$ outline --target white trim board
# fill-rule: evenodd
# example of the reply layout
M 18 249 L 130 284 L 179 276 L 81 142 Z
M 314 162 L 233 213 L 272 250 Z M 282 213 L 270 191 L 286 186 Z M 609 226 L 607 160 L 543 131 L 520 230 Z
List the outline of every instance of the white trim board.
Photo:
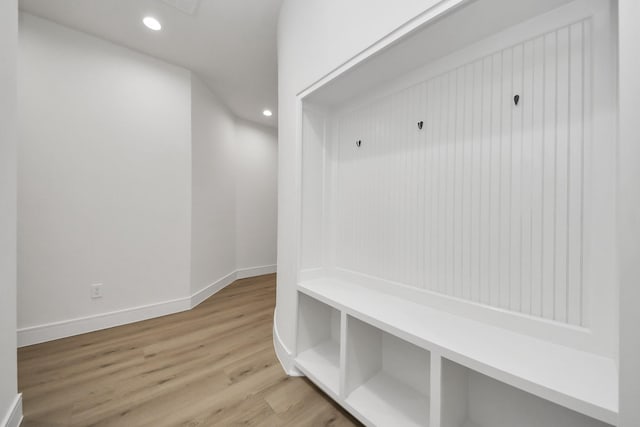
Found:
M 276 273 L 277 265 L 273 264 L 274 265 L 269 265 L 261 266 L 246 268 L 241 268 L 236 270 L 236 279 L 241 279 Z
M 191 309 L 189 297 L 179 299 L 161 302 L 105 313 L 84 317 L 72 319 L 18 329 L 17 333 L 18 347 L 26 346 L 77 335 L 127 324 L 162 316 Z
M 190 309 L 195 307 L 219 291 L 223 289 L 230 284 L 237 280 L 237 270 L 223 277 L 199 291 L 193 294 L 190 299 Z
M 276 272 L 276 265 L 239 269 L 234 271 L 221 278 L 204 288 L 187 297 L 161 302 L 78 318 L 55 322 L 18 329 L 17 333 L 18 347 L 22 347 L 100 330 L 186 311 L 195 307 L 236 280 L 272 273 Z
M 195 307 L 216 293 L 232 283 L 236 280 L 270 274 L 276 273 L 277 267 L 274 263 L 274 265 L 270 265 L 247 268 L 241 268 L 223 277 L 199 291 L 198 291 L 191 296 L 191 308 Z
M 5 415 L 0 426 L 3 427 L 19 427 L 23 419 L 22 402 L 22 394 L 20 393 L 16 395 L 16 396 L 9 410 Z

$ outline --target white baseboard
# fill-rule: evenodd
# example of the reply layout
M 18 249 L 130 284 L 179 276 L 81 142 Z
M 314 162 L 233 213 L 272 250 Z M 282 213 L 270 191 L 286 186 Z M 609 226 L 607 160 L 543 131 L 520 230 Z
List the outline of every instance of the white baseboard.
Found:
M 195 307 L 236 280 L 241 279 L 259 276 L 276 272 L 277 266 L 275 265 L 270 265 L 266 266 L 262 266 L 249 268 L 238 269 L 204 288 L 191 296 L 191 308 Z
M 282 341 L 279 335 L 277 325 L 277 306 L 274 311 L 273 334 L 274 349 L 277 357 L 285 373 L 290 376 L 303 376 L 304 374 L 296 368 L 293 354 Z
M 237 278 L 237 271 L 234 271 L 211 284 L 191 296 L 191 308 L 195 307 L 216 293 L 235 281 Z
M 18 329 L 17 333 L 18 347 L 26 346 L 109 328 L 175 313 L 191 309 L 190 298 L 179 299 L 162 302 L 84 317 Z
M 238 279 L 252 277 L 276 272 L 276 265 L 240 269 L 232 272 L 201 290 L 188 297 L 105 313 L 79 318 L 22 328 L 18 329 L 17 334 L 18 347 L 22 347 L 113 327 L 185 311 L 191 309 L 233 282 Z
M 236 270 L 237 275 L 237 279 L 240 279 L 252 277 L 269 274 L 276 273 L 277 267 L 274 263 L 274 265 L 270 265 L 248 268 L 244 268 Z
M 22 402 L 22 394 L 17 394 L 12 405 L 0 424 L 1 427 L 19 427 L 23 419 Z

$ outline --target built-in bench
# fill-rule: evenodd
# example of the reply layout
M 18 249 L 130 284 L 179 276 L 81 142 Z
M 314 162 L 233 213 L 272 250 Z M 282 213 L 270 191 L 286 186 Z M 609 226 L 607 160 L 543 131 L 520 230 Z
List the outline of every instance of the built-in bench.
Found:
M 315 279 L 299 283 L 299 308 L 297 366 L 329 394 L 368 424 L 376 425 L 436 425 L 457 425 L 452 419 L 459 419 L 457 426 L 466 425 L 468 414 L 459 413 L 471 398 L 468 385 L 456 386 L 465 375 L 482 375 L 534 396 L 608 424 L 616 424 L 618 403 L 617 367 L 614 360 L 531 337 L 438 310 L 369 288 L 336 279 Z

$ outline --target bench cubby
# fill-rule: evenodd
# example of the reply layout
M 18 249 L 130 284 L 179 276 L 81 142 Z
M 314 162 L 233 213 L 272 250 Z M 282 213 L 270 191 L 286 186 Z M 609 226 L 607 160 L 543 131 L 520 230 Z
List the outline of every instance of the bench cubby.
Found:
M 326 389 L 334 395 L 338 395 L 339 391 L 340 359 L 340 313 L 335 309 L 304 294 L 299 294 L 299 303 L 298 335 L 297 346 L 297 365 L 309 376 L 316 379 Z
M 429 352 L 353 317 L 347 316 L 345 383 L 346 403 L 373 425 L 422 426 L 429 426 L 429 393 L 430 383 L 429 379 L 430 359 Z
M 458 364 L 445 359 L 442 365 L 442 427 L 528 427 L 551 426 L 574 427 L 610 427 L 610 425 L 538 397 Z

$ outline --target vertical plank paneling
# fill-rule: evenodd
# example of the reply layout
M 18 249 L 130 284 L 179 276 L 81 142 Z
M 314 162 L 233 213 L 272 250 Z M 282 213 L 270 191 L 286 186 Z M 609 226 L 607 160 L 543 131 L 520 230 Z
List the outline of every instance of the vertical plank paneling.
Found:
M 406 166 L 405 173 L 407 180 L 406 185 L 407 197 L 404 211 L 407 234 L 405 239 L 406 249 L 406 278 L 405 283 L 412 286 L 416 286 L 416 276 L 415 272 L 417 248 L 417 238 L 416 204 L 418 199 L 416 196 L 417 175 L 416 166 L 417 135 L 416 128 L 410 125 L 415 121 L 417 105 L 417 94 L 415 88 L 409 88 L 407 91 L 407 113 L 404 124 L 406 135 L 407 146 L 405 154 L 406 160 Z
M 556 143 L 556 66 L 556 33 L 549 33 L 544 38 L 544 79 L 543 84 L 544 88 L 543 119 L 543 185 L 542 208 L 542 297 L 543 318 L 552 319 L 554 315 L 555 276 L 554 272 L 555 250 L 555 177 L 557 165 L 555 161 Z
M 521 257 L 522 261 L 521 268 L 521 312 L 525 314 L 531 314 L 532 310 L 532 220 L 532 191 L 534 183 L 532 173 L 534 149 L 533 127 L 534 83 L 534 72 L 533 41 L 526 41 L 523 47 L 523 87 L 522 94 L 523 130 L 522 165 L 521 175 L 522 191 L 520 196 L 522 205 L 521 211 L 522 217 L 521 222 L 522 226 L 521 231 Z
M 491 218 L 491 195 L 492 173 L 491 164 L 492 156 L 493 94 L 496 81 L 494 74 L 494 61 L 491 56 L 483 60 L 483 85 L 482 108 L 483 112 L 482 123 L 482 140 L 480 149 L 479 206 L 478 258 L 477 267 L 473 269 L 477 272 L 480 289 L 480 302 L 490 304 L 490 288 L 489 276 L 490 266 Z
M 503 83 L 503 53 L 498 53 L 493 56 L 492 100 L 491 107 L 492 116 L 491 131 L 491 141 L 489 165 L 490 179 L 489 216 L 490 220 L 489 229 L 489 239 L 487 243 L 489 256 L 488 263 L 489 302 L 493 306 L 499 306 L 500 286 L 500 240 L 501 218 L 500 210 L 501 206 L 500 192 L 501 186 L 501 150 L 502 126 Z
M 568 280 L 568 322 L 574 324 L 582 324 L 582 235 L 582 206 L 583 156 L 583 128 L 584 106 L 583 91 L 584 87 L 583 52 L 583 23 L 578 23 L 570 27 L 570 43 L 569 66 L 570 79 L 569 88 L 569 160 L 568 211 L 569 223 L 567 232 L 568 236 L 568 266 L 567 270 Z
M 336 202 L 334 208 L 335 215 L 336 241 L 336 263 L 346 263 L 346 248 L 348 244 L 348 240 L 344 233 L 345 225 L 347 214 L 348 205 L 344 199 L 344 191 L 343 184 L 345 177 L 344 146 L 349 130 L 348 117 L 342 117 L 337 120 L 339 124 L 338 136 L 339 140 L 337 144 L 336 173 Z
M 384 243 L 387 237 L 384 216 L 384 207 L 377 201 L 377 197 L 384 195 L 382 175 L 378 172 L 384 167 L 382 146 L 383 148 L 383 141 L 381 137 L 381 124 L 386 121 L 381 112 L 384 104 L 380 102 L 372 105 L 371 112 L 368 125 L 371 133 L 371 157 L 370 168 L 368 173 L 371 178 L 370 187 L 368 206 L 368 215 L 372 218 L 371 226 L 377 235 L 372 250 L 371 258 L 382 260 L 384 256 Z M 376 263 L 375 275 L 382 277 L 386 274 L 382 263 Z
M 435 257 L 436 225 L 437 221 L 436 214 L 436 195 L 437 188 L 436 175 L 437 161 L 436 157 L 437 153 L 436 137 L 437 97 L 435 90 L 436 78 L 427 82 L 425 119 L 426 135 L 427 161 L 426 165 L 428 178 L 428 197 L 426 198 L 425 215 L 427 220 L 425 242 L 427 246 L 425 268 L 425 287 L 430 290 L 434 290 L 435 274 L 434 255 Z
M 358 200 L 355 227 L 357 231 L 357 244 L 356 253 L 358 270 L 362 271 L 369 268 L 368 263 L 368 259 L 371 253 L 371 247 L 366 245 L 366 230 L 370 228 L 371 217 L 368 213 L 368 196 L 371 179 L 369 172 L 374 142 L 368 125 L 371 113 L 371 106 L 369 105 L 360 111 L 360 119 L 358 123 L 358 137 L 362 139 L 363 143 L 362 147 L 358 149 L 358 156 L 356 160 L 358 170 L 355 182 L 358 183 L 354 190 L 358 195 Z
M 583 281 L 583 225 L 585 182 L 585 128 L 590 122 L 588 25 L 581 21 L 472 61 L 417 84 L 344 113 L 337 118 L 337 161 L 335 185 L 335 254 L 337 266 L 415 287 L 569 324 L 583 325 L 586 321 Z M 363 140 L 360 149 L 355 146 L 355 140 Z M 422 130 L 416 125 L 423 120 Z
M 464 189 L 464 148 L 465 144 L 464 137 L 464 114 L 466 95 L 466 90 L 464 74 L 464 68 L 461 67 L 456 70 L 456 83 L 457 91 L 456 96 L 455 145 L 454 158 L 455 156 L 454 173 L 455 173 L 453 195 L 454 195 L 453 242 L 454 249 L 453 258 L 454 263 L 453 267 L 454 295 L 464 297 L 462 282 L 462 249 L 464 245 L 463 236 L 463 209 L 462 205 Z
M 400 114 L 402 118 L 398 127 L 398 131 L 401 155 L 401 166 L 397 173 L 402 176 L 401 187 L 401 191 L 402 197 L 400 214 L 401 240 L 401 250 L 402 252 L 400 274 L 399 278 L 402 283 L 409 283 L 411 259 L 409 255 L 411 237 L 412 231 L 410 228 L 410 213 L 407 209 L 411 202 L 410 175 L 410 159 L 411 145 L 409 125 L 409 90 L 402 90 L 400 94 L 399 104 L 401 109 Z
M 391 142 L 392 134 L 390 124 L 390 119 L 392 116 L 392 100 L 388 98 L 382 101 L 382 107 L 380 113 L 380 119 L 382 122 L 380 126 L 381 137 L 381 152 L 380 167 L 378 171 L 383 177 L 383 192 L 384 196 L 381 202 L 386 205 L 382 208 L 383 214 L 382 220 L 386 235 L 382 248 L 381 259 L 375 260 L 383 264 L 384 278 L 391 280 L 395 279 L 392 273 L 395 264 L 395 260 L 388 249 L 393 247 L 395 235 L 395 229 L 393 225 L 394 218 L 395 196 L 394 177 L 391 175 L 392 171 L 388 166 L 388 160 L 392 146 Z
M 416 167 L 418 171 L 417 201 L 417 211 L 418 231 L 416 235 L 418 249 L 416 257 L 416 264 L 417 286 L 425 288 L 427 256 L 427 234 L 426 229 L 429 222 L 429 212 L 427 209 L 427 200 L 430 190 L 430 185 L 428 171 L 428 161 L 427 130 L 424 126 L 427 99 L 426 94 L 426 83 L 421 83 L 417 89 L 417 112 L 415 118 L 416 124 L 414 128 L 417 135 Z M 417 121 L 423 121 L 423 130 L 417 128 Z
M 499 242 L 500 247 L 499 256 L 499 307 L 508 308 L 510 299 L 510 280 L 511 260 L 512 256 L 510 243 L 511 223 L 511 203 L 510 199 L 512 184 L 512 118 L 513 78 L 513 48 L 503 50 L 502 67 L 503 71 L 502 78 L 502 87 L 500 104 L 501 110 L 500 168 L 499 213 L 500 221 Z
M 402 264 L 402 226 L 401 222 L 402 208 L 402 194 L 403 178 L 401 160 L 402 162 L 403 148 L 399 140 L 400 134 L 400 127 L 404 120 L 401 114 L 402 105 L 400 96 L 396 94 L 392 98 L 392 120 L 390 124 L 391 140 L 389 155 L 394 161 L 391 165 L 393 177 L 394 206 L 392 211 L 393 215 L 394 242 L 393 246 L 394 256 L 394 262 L 392 274 L 397 280 L 401 280 Z
M 383 174 L 379 172 L 384 166 L 382 154 L 384 141 L 382 138 L 382 128 L 383 124 L 386 120 L 382 114 L 384 103 L 380 102 L 373 105 L 372 107 L 370 123 L 372 135 L 372 163 L 371 167 L 372 171 L 372 202 L 370 205 L 373 222 L 372 226 L 378 235 L 373 250 L 372 259 L 384 260 L 384 248 L 388 238 L 388 230 L 385 224 L 385 215 L 386 203 L 376 203 L 375 196 L 382 198 L 386 197 L 386 191 L 384 187 L 384 178 Z M 386 277 L 385 265 L 381 262 L 376 264 L 375 275 L 382 277 Z
M 366 118 L 365 111 L 359 110 L 357 115 L 356 124 L 356 138 L 361 139 L 363 145 L 355 151 L 356 155 L 353 162 L 355 172 L 352 179 L 350 194 L 355 196 L 356 202 L 354 205 L 354 217 L 351 222 L 354 233 L 354 244 L 353 255 L 355 268 L 359 270 L 363 268 L 364 255 L 361 250 L 363 245 L 362 238 L 363 223 L 362 219 L 364 196 L 366 190 L 362 187 L 366 185 L 364 172 L 367 165 L 366 156 L 366 151 L 370 150 L 371 141 L 367 137 L 365 133 L 365 123 Z
M 473 235 L 472 231 L 473 211 L 472 201 L 473 199 L 473 128 L 473 102 L 474 98 L 473 85 L 473 71 L 468 65 L 467 67 L 462 67 L 464 75 L 464 84 L 465 98 L 463 116 L 464 139 L 463 156 L 464 160 L 463 183 L 464 188 L 463 193 L 463 200 L 462 215 L 463 219 L 462 230 L 462 297 L 466 299 L 470 299 L 472 294 L 473 284 L 475 276 L 471 266 L 471 260 L 473 248 Z
M 357 201 L 354 207 L 355 214 L 351 224 L 355 232 L 354 253 L 354 265 L 357 270 L 361 270 L 366 267 L 364 264 L 366 254 L 363 253 L 363 231 L 366 226 L 365 224 L 368 220 L 363 219 L 362 215 L 365 210 L 364 206 L 366 198 L 367 186 L 367 182 L 366 171 L 368 167 L 368 160 L 367 156 L 371 150 L 371 142 L 366 128 L 367 112 L 368 106 L 358 111 L 356 131 L 356 137 L 362 140 L 362 146 L 358 148 L 354 159 L 355 175 L 352 182 L 350 194 L 355 195 Z
M 542 36 L 534 40 L 533 49 L 533 92 L 532 107 L 533 111 L 532 146 L 532 173 L 531 204 L 532 208 L 531 231 L 532 240 L 531 247 L 532 254 L 531 259 L 532 266 L 531 281 L 532 285 L 531 306 L 531 315 L 542 316 L 542 225 L 543 169 L 544 137 L 543 133 L 544 93 L 544 40 Z
M 456 225 L 454 218 L 455 194 L 455 177 L 456 167 L 455 158 L 456 146 L 455 142 L 456 130 L 456 120 L 458 85 L 458 70 L 453 70 L 449 76 L 449 106 L 447 114 L 447 134 L 446 139 L 447 151 L 446 188 L 445 186 L 446 206 L 446 216 L 445 231 L 446 239 L 445 252 L 446 256 L 445 275 L 448 295 L 456 295 L 456 289 L 454 285 L 454 274 L 455 262 L 454 258 L 455 242 L 454 229 Z
M 509 142 L 509 136 L 505 129 L 505 106 L 508 102 L 510 92 L 504 91 L 510 87 L 504 76 L 504 56 L 501 52 L 494 55 L 493 62 L 495 76 L 493 112 L 496 124 L 495 133 L 495 145 L 494 156 L 496 161 L 492 169 L 493 177 L 493 191 L 495 195 L 494 229 L 498 239 L 499 252 L 497 252 L 499 263 L 498 291 L 494 303 L 497 304 L 500 299 L 500 290 L 509 285 L 509 262 L 511 255 L 509 251 L 509 229 L 506 223 L 508 211 L 508 198 L 505 193 L 507 187 L 503 177 L 508 176 L 506 167 L 508 160 L 504 153 L 504 149 Z M 510 78 L 508 73 L 506 79 Z
M 356 213 L 356 218 L 353 225 L 356 230 L 357 235 L 356 240 L 357 244 L 354 255 L 359 269 L 368 268 L 368 259 L 374 255 L 379 244 L 380 235 L 376 236 L 376 243 L 368 247 L 367 246 L 366 230 L 375 226 L 376 220 L 375 215 L 369 215 L 365 218 L 362 217 L 364 212 L 367 212 L 373 204 L 369 196 L 372 191 L 372 178 L 369 171 L 372 169 L 373 155 L 376 149 L 376 145 L 375 134 L 369 125 L 373 118 L 375 107 L 374 105 L 367 105 L 359 111 L 358 124 L 357 129 L 356 138 L 362 140 L 362 147 L 355 149 L 355 154 L 354 165 L 357 164 L 357 170 L 356 175 L 352 184 L 352 192 L 357 192 L 358 203 L 355 209 Z
M 467 266 L 464 276 L 470 290 L 469 298 L 473 301 L 480 301 L 480 285 L 478 279 L 479 239 L 480 200 L 481 192 L 480 182 L 481 160 L 481 151 L 483 143 L 483 133 L 482 129 L 483 119 L 483 99 L 485 82 L 484 77 L 484 68 L 485 64 L 482 59 L 474 63 L 472 86 L 473 90 L 472 114 L 471 121 L 472 125 L 470 138 L 468 143 L 470 144 L 468 158 L 468 181 L 465 212 L 468 229 L 467 238 L 464 243 L 467 249 Z
M 510 287 L 509 300 L 509 308 L 514 311 L 521 311 L 522 280 L 521 273 L 522 258 L 521 254 L 522 228 L 522 197 L 523 191 L 522 182 L 523 138 L 523 108 L 525 101 L 523 97 L 523 45 L 518 45 L 513 48 L 512 67 L 513 71 L 512 84 L 512 100 L 517 94 L 520 98 L 517 106 L 514 101 L 510 103 L 512 112 L 511 141 L 512 152 L 511 157 L 511 192 L 509 196 L 510 202 L 510 225 L 509 229 L 510 235 L 509 251 L 510 255 L 510 278 L 507 286 Z
M 555 305 L 554 319 L 563 322 L 567 322 L 567 247 L 568 213 L 567 205 L 568 199 L 568 175 L 569 169 L 568 164 L 569 158 L 568 131 L 569 63 L 569 30 L 565 28 L 557 31 L 557 101 L 556 148 L 555 157 L 556 165 L 555 188 L 555 258 L 554 262 L 555 268 L 555 293 L 554 297 Z
M 445 244 L 446 240 L 446 231 L 445 227 L 446 221 L 446 176 L 447 166 L 446 162 L 447 146 L 447 118 L 449 99 L 448 95 L 449 81 L 448 76 L 446 74 L 438 78 L 437 95 L 440 100 L 436 114 L 437 121 L 436 125 L 438 132 L 434 142 L 438 147 L 437 186 L 437 221 L 434 225 L 437 231 L 437 238 L 435 266 L 437 272 L 436 279 L 436 289 L 443 293 L 447 293 L 445 266 L 446 262 Z
M 586 195 L 587 188 L 586 183 L 592 179 L 593 163 L 589 158 L 594 159 L 589 155 L 595 152 L 592 148 L 591 129 L 593 109 L 591 97 L 591 73 L 593 68 L 591 55 L 592 53 L 591 44 L 593 20 L 586 20 L 582 22 L 583 33 L 582 44 L 582 68 L 583 72 L 582 83 L 583 102 L 582 129 L 583 133 L 581 155 L 582 173 L 580 179 L 581 184 L 580 227 L 580 277 L 581 301 L 577 304 L 581 309 L 581 316 L 580 325 L 590 327 L 590 312 L 584 308 L 591 306 L 590 305 L 589 297 L 590 293 L 584 291 L 585 283 L 585 263 L 584 259 L 585 237 L 585 207 L 587 202 Z M 592 286 L 601 286 L 601 282 L 595 282 Z

